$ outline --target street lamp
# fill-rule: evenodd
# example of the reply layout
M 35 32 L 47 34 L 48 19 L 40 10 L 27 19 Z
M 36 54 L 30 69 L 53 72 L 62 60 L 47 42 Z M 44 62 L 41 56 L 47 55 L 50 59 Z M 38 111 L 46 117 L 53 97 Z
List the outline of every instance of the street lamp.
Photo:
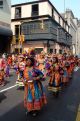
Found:
M 21 24 L 19 26 L 19 54 L 20 52 L 21 47 L 22 49 L 23 42 L 25 41 L 24 37 L 25 38 L 24 34 L 20 31 L 21 29 L 20 28 L 22 23 L 23 23 L 25 22 L 20 22 Z
M 20 35 L 20 26 L 22 25 L 19 25 L 19 33 L 18 38 L 19 42 L 18 40 L 19 44 L 19 49 L 18 47 L 19 50 L 19 54 L 20 52 L 20 48 L 21 50 L 20 44 L 21 46 L 20 40 L 21 42 L 20 38 L 21 40 Z

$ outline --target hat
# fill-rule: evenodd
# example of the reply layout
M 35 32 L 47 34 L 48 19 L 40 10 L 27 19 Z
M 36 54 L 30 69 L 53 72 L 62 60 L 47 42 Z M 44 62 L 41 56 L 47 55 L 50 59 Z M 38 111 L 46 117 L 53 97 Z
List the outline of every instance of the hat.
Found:
M 21 58 L 24 58 L 24 56 L 22 55 L 18 56 Z
M 35 48 L 29 48 L 28 51 L 28 56 L 33 57 L 34 57 L 36 53 L 35 52 Z

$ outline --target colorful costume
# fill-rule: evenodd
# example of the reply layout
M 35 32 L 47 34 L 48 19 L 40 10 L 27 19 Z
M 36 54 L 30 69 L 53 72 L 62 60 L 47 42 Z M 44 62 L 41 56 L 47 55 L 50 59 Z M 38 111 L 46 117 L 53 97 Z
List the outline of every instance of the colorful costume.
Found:
M 51 71 L 50 72 L 50 76 L 48 90 L 49 90 L 55 93 L 56 94 L 58 94 L 58 93 L 61 88 L 61 83 L 62 85 L 61 80 L 61 78 L 59 70 L 60 69 L 56 70 L 55 69 L 57 66 L 59 68 L 57 64 L 55 64 L 55 67 L 51 67 L 50 69 Z M 56 95 L 56 96 L 57 96 L 58 95 Z
M 24 79 L 25 86 L 24 102 L 25 109 L 26 107 L 29 112 L 35 110 L 40 110 L 42 108 L 43 104 L 46 104 L 46 97 L 44 91 L 44 89 L 42 85 L 41 80 L 37 80 L 33 80 L 33 78 L 39 76 L 40 78 L 41 79 L 42 79 L 43 75 L 41 71 L 37 69 L 33 68 L 29 69 L 31 68 L 26 67 L 24 71 L 24 76 L 25 80 Z M 25 81 L 26 80 L 26 83 Z
M 19 62 L 18 68 L 16 67 L 18 77 L 16 82 L 17 86 L 22 87 L 24 86 L 23 81 L 23 74 L 25 67 L 25 62 L 23 61 L 21 62 Z
M 0 71 L 0 86 L 2 84 L 3 87 L 5 84 L 4 76 L 5 74 L 3 69 L 1 70 Z
M 7 64 L 5 69 L 6 77 L 9 77 L 10 73 L 10 66 Z

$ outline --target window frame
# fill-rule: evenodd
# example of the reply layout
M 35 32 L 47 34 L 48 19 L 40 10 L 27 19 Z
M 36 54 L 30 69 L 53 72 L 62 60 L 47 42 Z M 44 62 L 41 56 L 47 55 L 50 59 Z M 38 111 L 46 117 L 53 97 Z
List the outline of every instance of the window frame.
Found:
M 3 4 L 4 6 L 3 2 L 4 4 L 3 0 L 0 0 L 1 3 L 2 1 L 2 4 L 0 4 L 0 9 L 3 9 Z
M 15 16 L 16 20 L 17 18 L 21 18 L 21 14 L 22 10 L 20 5 L 19 7 L 15 7 Z M 18 10 L 18 14 L 17 12 Z M 20 9 L 20 10 L 19 11 L 19 9 Z
M 31 15 L 32 17 L 39 16 L 39 4 L 33 4 L 31 7 Z M 33 6 L 36 6 L 37 6 L 37 10 L 35 10 L 37 11 L 33 10 Z M 36 8 L 36 7 L 35 7 L 35 8 Z

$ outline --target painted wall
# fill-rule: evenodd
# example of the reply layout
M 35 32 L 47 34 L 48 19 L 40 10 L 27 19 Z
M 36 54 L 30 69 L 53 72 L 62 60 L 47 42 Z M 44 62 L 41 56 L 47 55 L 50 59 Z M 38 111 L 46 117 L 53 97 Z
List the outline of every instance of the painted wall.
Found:
M 22 18 L 27 17 L 31 17 L 31 5 L 26 5 L 22 6 Z

